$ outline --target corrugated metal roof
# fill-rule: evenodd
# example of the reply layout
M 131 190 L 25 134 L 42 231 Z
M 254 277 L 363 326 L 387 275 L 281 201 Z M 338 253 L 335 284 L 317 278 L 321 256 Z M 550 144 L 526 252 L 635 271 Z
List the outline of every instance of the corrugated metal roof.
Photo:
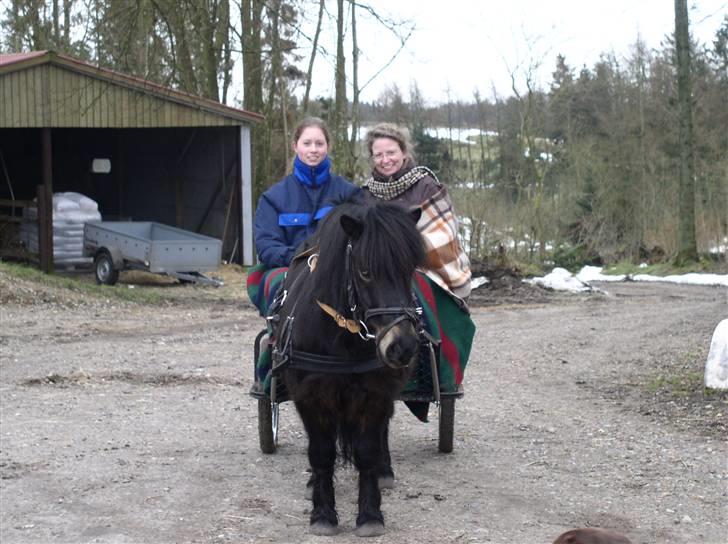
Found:
M 26 53 L 0 55 L 0 127 L 76 126 L 101 128 L 114 127 L 212 126 L 257 123 L 264 118 L 260 114 L 227 106 L 218 102 L 157 84 L 146 80 L 90 64 L 68 56 L 50 51 L 37 51 Z

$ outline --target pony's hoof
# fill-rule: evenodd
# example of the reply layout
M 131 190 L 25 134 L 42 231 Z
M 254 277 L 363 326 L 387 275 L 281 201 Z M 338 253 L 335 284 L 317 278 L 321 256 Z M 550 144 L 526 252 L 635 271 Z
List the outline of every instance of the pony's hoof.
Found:
M 356 527 L 355 532 L 356 536 L 361 537 L 371 537 L 380 536 L 385 534 L 385 530 L 383 522 L 370 521 L 360 525 Z
M 382 476 L 378 478 L 378 485 L 380 490 L 385 489 L 390 489 L 394 488 L 395 484 L 395 480 L 393 476 Z
M 310 527 L 310 533 L 314 535 L 321 536 L 332 536 L 338 534 L 338 526 L 332 524 L 325 521 L 318 521 L 311 524 Z

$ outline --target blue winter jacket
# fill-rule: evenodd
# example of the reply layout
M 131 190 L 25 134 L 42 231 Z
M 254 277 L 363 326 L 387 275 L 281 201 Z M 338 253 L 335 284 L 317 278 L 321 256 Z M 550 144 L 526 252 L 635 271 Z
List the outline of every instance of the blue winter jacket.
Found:
M 316 168 L 307 167 L 297 159 L 294 163 L 294 173 L 281 180 L 261 195 L 256 210 L 254 226 L 255 241 L 259 260 L 269 268 L 288 266 L 294 255 L 297 247 L 310 235 L 314 232 L 320 219 L 335 206 L 345 201 L 360 189 L 344 178 L 328 173 L 329 164 L 327 160 Z

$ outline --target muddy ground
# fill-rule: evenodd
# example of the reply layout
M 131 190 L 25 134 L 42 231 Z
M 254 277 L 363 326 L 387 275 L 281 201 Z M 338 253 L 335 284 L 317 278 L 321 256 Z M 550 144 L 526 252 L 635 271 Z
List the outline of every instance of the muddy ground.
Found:
M 601 285 L 608 293 L 558 294 L 517 284 L 480 291 L 474 297 L 473 317 L 479 329 L 465 378 L 466 396 L 456 404 L 455 451 L 448 455 L 437 452 L 437 420 L 421 424 L 398 402 L 391 439 L 397 486 L 383 495 L 387 535 L 372 542 L 423 543 L 550 543 L 561 531 L 578 526 L 604 526 L 625 533 L 636 543 L 726 543 L 728 491 L 728 395 L 702 390 L 702 371 L 713 329 L 728 313 L 726 288 L 632 283 Z M 337 486 L 341 533 L 333 538 L 307 535 L 309 502 L 303 497 L 307 466 L 303 430 L 290 403 L 283 404 L 279 451 L 263 456 L 258 447 L 256 402 L 248 396 L 252 375 L 252 342 L 261 322 L 243 296 L 239 277 L 220 290 L 179 285 L 151 286 L 127 276 L 115 289 L 159 289 L 165 296 L 144 305 L 16 279 L 0 270 L 0 541 L 5 543 L 361 542 L 354 534 L 356 483 L 352 469 L 339 468 Z

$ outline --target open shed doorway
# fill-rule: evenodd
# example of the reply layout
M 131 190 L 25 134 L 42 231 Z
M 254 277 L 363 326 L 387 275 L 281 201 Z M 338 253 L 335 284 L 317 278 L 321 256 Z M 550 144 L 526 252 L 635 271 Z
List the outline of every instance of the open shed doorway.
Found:
M 103 220 L 156 221 L 220 239 L 223 243 L 223 260 L 240 263 L 242 246 L 240 160 L 240 127 L 226 127 L 138 128 L 121 129 L 103 128 L 56 128 L 51 130 L 52 189 L 54 193 L 71 191 L 81 193 L 96 201 Z M 33 200 L 38 186 L 43 183 L 42 168 L 42 129 L 0 129 L 0 149 L 3 165 L 0 199 Z

